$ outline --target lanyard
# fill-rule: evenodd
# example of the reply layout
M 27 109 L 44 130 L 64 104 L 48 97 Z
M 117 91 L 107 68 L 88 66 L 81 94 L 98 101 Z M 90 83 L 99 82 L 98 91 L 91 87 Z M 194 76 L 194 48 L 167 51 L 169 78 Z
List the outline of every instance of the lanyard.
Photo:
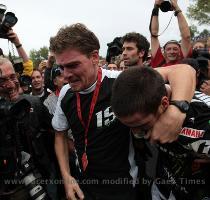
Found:
M 76 93 L 77 103 L 77 113 L 80 121 L 85 129 L 85 154 L 84 152 L 86 159 L 85 157 L 85 162 L 87 162 L 86 148 L 88 143 L 87 135 L 88 133 L 90 123 L 95 106 L 97 101 L 100 88 L 102 76 L 102 71 L 100 67 L 98 71 L 98 76 L 96 86 L 91 102 L 88 118 L 87 124 L 86 125 L 82 117 L 81 104 L 80 96 L 78 92 Z M 84 168 L 84 164 L 83 163 L 83 168 L 85 171 L 87 164 Z

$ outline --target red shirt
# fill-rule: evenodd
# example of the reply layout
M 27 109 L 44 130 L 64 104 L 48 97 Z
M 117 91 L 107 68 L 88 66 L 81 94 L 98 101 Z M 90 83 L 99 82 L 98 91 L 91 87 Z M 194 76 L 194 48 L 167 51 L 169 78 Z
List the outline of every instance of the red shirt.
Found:
M 181 55 L 179 60 L 177 60 L 170 62 L 166 63 L 166 61 L 162 53 L 160 46 L 159 47 L 155 55 L 155 57 L 152 57 L 151 61 L 151 65 L 153 68 L 160 67 L 166 67 L 172 65 L 179 64 L 182 59 L 184 58 L 182 51 L 181 50 Z M 190 50 L 187 57 L 191 57 L 192 53 L 192 49 L 190 49 Z

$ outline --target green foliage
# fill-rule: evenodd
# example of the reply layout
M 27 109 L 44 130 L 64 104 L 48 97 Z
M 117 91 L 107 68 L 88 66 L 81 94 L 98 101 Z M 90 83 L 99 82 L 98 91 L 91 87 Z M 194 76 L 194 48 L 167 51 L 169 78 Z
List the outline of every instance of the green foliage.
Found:
M 201 40 L 207 41 L 209 36 L 210 36 L 210 31 L 206 29 L 205 29 L 201 32 L 197 32 L 199 31 L 193 32 L 195 33 L 191 35 L 192 41 Z M 192 25 L 190 28 L 190 32 L 191 30 Z
M 207 38 L 210 34 L 210 31 L 206 29 L 204 29 L 201 33 L 200 31 L 199 37 L 203 38 Z
M 208 0 L 190 0 L 194 2 L 188 9 L 187 12 L 187 17 L 193 20 L 198 22 L 199 25 L 209 25 L 210 23 L 210 1 Z
M 42 47 L 38 50 L 32 49 L 29 54 L 30 59 L 32 60 L 34 64 L 34 68 L 37 68 L 40 63 L 42 60 L 46 60 L 48 59 L 48 55 L 49 51 L 47 47 L 45 46 L 43 47 Z

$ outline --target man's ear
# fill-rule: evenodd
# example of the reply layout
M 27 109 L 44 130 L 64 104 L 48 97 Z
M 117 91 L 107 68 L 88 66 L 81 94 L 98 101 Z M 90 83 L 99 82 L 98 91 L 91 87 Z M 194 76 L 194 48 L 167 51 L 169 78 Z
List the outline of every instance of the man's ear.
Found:
M 91 54 L 92 61 L 95 66 L 97 64 L 98 66 L 99 60 L 99 54 L 98 50 L 94 50 Z
M 143 58 L 144 54 L 145 56 L 145 51 L 144 50 L 140 50 L 139 53 L 139 58 Z
M 161 113 L 165 112 L 166 108 L 167 109 L 169 105 L 169 98 L 167 96 L 163 96 L 161 100 L 161 104 L 159 108 L 161 112 Z
M 55 77 L 53 80 L 53 83 L 56 87 L 57 85 L 57 81 Z

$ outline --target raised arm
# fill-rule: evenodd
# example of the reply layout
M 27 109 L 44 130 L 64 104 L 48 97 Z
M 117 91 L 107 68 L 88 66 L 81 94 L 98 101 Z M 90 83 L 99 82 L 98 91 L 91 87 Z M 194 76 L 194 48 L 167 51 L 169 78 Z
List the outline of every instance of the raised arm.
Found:
M 18 54 L 23 60 L 23 62 L 27 62 L 29 59 L 29 58 L 24 49 L 21 42 L 20 41 L 20 40 L 17 34 L 11 29 L 8 33 L 8 37 L 10 41 L 14 44 L 17 50 Z
M 31 76 L 31 75 L 33 71 L 33 63 L 29 58 L 17 34 L 11 29 L 8 33 L 8 37 L 10 41 L 14 44 L 17 50 L 18 54 L 23 60 L 23 75 L 26 75 Z
M 169 82 L 172 92 L 171 100 L 186 100 L 190 102 L 193 96 L 195 90 L 196 80 L 196 75 L 195 70 L 191 67 L 187 65 L 183 64 L 178 64 L 180 65 L 174 65 L 173 67 L 165 68 L 156 68 L 157 71 L 162 75 L 166 82 Z M 150 137 L 151 141 L 160 141 L 161 143 L 172 142 L 177 139 L 178 135 L 179 134 L 186 116 L 186 114 L 182 113 L 178 108 L 172 105 L 169 105 L 168 109 L 162 114 L 157 122 L 151 131 L 151 132 L 148 133 L 148 137 Z
M 156 57 L 155 56 L 160 45 L 158 37 L 159 29 L 159 22 L 158 18 L 159 8 L 160 5 L 163 0 L 155 0 L 154 8 L 153 8 L 152 12 L 150 25 L 151 39 L 151 51 L 152 57 Z
M 185 17 L 180 8 L 177 2 L 177 0 L 171 0 L 171 3 L 175 12 L 175 16 L 177 17 L 179 28 L 181 36 L 181 49 L 183 53 L 183 56 L 186 57 L 189 53 L 191 46 L 191 36 L 189 27 Z
M 169 67 L 167 68 L 163 67 L 157 68 L 156 69 L 162 76 L 164 78 L 165 82 L 169 82 L 172 92 L 172 100 L 184 100 L 191 101 L 192 98 L 194 94 L 196 83 L 196 73 L 194 69 L 190 66 L 185 64 L 176 64 L 178 65 L 173 65 L 173 67 Z

